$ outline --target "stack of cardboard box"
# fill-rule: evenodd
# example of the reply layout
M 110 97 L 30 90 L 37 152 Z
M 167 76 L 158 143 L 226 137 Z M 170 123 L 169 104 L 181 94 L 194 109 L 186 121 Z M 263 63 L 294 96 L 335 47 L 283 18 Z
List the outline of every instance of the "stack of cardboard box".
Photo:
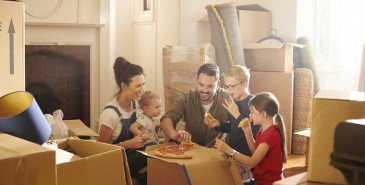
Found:
M 270 11 L 258 5 L 246 5 L 244 6 L 238 6 L 239 21 L 244 51 L 246 66 L 251 72 L 251 77 L 249 86 L 251 94 L 256 94 L 262 92 L 271 92 L 278 98 L 280 105 L 279 113 L 282 115 L 285 123 L 287 135 L 287 147 L 288 153 L 291 153 L 292 130 L 293 110 L 293 92 L 294 88 L 293 84 L 294 80 L 293 65 L 293 50 L 294 44 L 282 43 L 256 43 L 261 39 L 267 37 L 269 32 L 272 27 L 272 16 Z

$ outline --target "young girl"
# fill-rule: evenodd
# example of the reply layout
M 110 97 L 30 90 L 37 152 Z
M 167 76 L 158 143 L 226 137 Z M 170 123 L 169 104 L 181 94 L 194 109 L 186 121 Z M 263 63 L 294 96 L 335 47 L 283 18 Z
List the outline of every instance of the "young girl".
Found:
M 161 100 L 158 95 L 154 93 L 151 91 L 146 91 L 142 96 L 140 100 L 139 101 L 139 105 L 143 112 L 139 114 L 137 120 L 130 126 L 129 130 L 135 135 L 140 135 L 142 132 L 144 137 L 148 137 L 150 140 L 146 141 L 145 145 L 144 146 L 141 150 L 145 150 L 146 146 L 157 144 L 158 144 L 158 137 L 156 131 L 159 126 L 160 125 L 156 125 L 156 130 L 154 124 L 153 117 L 157 117 L 160 115 L 161 109 Z
M 244 181 L 244 185 L 270 185 L 274 182 L 283 179 L 283 163 L 285 163 L 287 154 L 286 149 L 286 141 L 285 126 L 281 116 L 278 112 L 279 108 L 279 104 L 277 98 L 271 93 L 265 92 L 257 95 L 249 101 L 250 112 L 250 117 L 253 121 L 253 125 L 261 125 L 262 127 L 259 131 L 255 142 L 252 136 L 251 127 L 247 125 L 241 128 L 244 132 L 250 149 L 253 154 L 252 157 L 241 154 L 231 148 L 226 144 L 218 140 L 215 145 L 218 150 L 229 155 L 234 159 L 245 165 L 255 168 L 253 175 L 255 179 Z

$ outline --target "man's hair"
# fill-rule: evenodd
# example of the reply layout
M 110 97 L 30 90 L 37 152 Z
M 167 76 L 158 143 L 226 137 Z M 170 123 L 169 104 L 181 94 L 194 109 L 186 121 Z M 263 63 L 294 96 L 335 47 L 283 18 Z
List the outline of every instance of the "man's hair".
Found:
M 197 75 L 197 77 L 202 73 L 203 73 L 209 76 L 215 76 L 216 80 L 216 81 L 220 79 L 220 72 L 219 67 L 215 64 L 211 63 L 207 63 L 203 65 L 199 68 Z

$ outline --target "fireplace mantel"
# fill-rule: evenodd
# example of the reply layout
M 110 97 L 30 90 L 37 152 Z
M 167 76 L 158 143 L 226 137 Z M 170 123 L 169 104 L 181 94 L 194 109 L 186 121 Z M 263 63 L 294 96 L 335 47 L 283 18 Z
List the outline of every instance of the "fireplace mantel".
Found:
M 32 26 L 49 27 L 74 27 L 95 28 L 99 28 L 105 26 L 105 24 L 93 23 L 56 23 L 38 22 L 25 22 L 25 26 Z

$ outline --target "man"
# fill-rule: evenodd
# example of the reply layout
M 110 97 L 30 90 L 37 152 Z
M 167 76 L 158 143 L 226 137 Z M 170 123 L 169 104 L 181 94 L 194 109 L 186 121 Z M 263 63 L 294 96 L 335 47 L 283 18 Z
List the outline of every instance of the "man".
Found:
M 193 142 L 203 146 L 213 146 L 215 139 L 218 135 L 214 128 L 208 128 L 206 124 L 204 124 L 205 114 L 209 112 L 216 120 L 227 121 L 227 110 L 222 105 L 226 99 L 230 99 L 227 92 L 219 87 L 220 82 L 219 78 L 220 74 L 218 66 L 214 64 L 209 63 L 201 66 L 198 71 L 196 79 L 197 83 L 196 90 L 190 90 L 186 92 L 175 101 L 171 108 L 161 119 L 161 126 L 165 134 L 170 138 L 178 142 Z M 175 130 L 176 125 L 183 116 L 186 123 L 185 130 L 177 131 Z

